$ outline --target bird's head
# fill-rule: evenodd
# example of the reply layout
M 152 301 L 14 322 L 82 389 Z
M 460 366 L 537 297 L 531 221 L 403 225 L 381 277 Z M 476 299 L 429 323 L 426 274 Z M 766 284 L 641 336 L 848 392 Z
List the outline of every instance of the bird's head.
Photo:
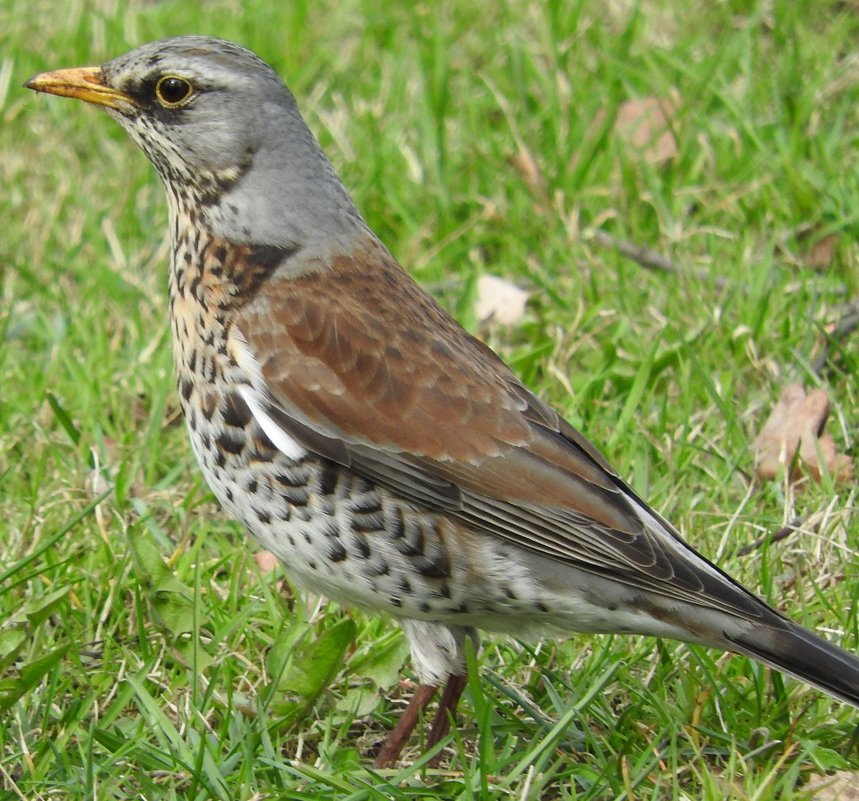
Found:
M 203 210 L 204 222 L 213 232 L 233 241 L 291 245 L 318 235 L 339 238 L 345 223 L 364 225 L 337 176 L 301 117 L 291 93 L 271 67 L 250 51 L 232 43 L 203 36 L 185 36 L 146 44 L 101 66 L 57 70 L 36 76 L 25 85 L 32 90 L 79 99 L 105 108 L 136 141 L 156 167 L 171 196 L 171 205 L 189 203 Z
M 165 178 L 171 169 L 202 175 L 245 168 L 263 142 L 271 125 L 284 124 L 290 112 L 297 114 L 293 98 L 274 71 L 250 51 L 228 42 L 195 35 L 150 43 L 99 66 L 60 70 L 36 76 L 26 86 L 35 90 L 79 99 L 104 107 L 140 145 Z

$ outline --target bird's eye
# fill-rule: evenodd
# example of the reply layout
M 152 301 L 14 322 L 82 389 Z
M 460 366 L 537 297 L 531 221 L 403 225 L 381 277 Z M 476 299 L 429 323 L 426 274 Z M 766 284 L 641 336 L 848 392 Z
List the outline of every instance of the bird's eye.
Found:
M 156 99 L 164 106 L 173 108 L 178 106 L 190 98 L 193 92 L 193 88 L 191 84 L 188 80 L 171 75 L 160 78 L 156 85 L 155 90 Z

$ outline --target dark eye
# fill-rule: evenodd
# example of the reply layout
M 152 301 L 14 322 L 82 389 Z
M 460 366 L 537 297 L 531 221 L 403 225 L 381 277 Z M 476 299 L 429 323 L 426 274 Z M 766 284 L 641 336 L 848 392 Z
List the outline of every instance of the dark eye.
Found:
M 193 92 L 193 88 L 190 82 L 185 79 L 169 75 L 160 78 L 155 88 L 155 94 L 158 101 L 163 105 L 169 107 L 176 107 L 188 99 Z

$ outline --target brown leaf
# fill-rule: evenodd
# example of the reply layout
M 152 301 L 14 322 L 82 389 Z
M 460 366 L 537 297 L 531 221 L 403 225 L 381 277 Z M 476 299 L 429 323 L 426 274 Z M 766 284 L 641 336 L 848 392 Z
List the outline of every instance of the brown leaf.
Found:
M 830 268 L 834 260 L 843 235 L 824 223 L 807 221 L 799 224 L 793 229 L 783 232 L 777 245 L 780 253 L 794 265 L 822 272 Z
M 784 390 L 754 443 L 756 454 L 756 469 L 759 477 L 764 480 L 770 480 L 776 477 L 784 467 L 791 470 L 791 482 L 800 479 L 803 465 L 813 478 L 819 481 L 824 468 L 837 481 L 850 481 L 853 475 L 852 461 L 848 456 L 837 453 L 832 437 L 823 431 L 829 412 L 829 401 L 822 389 L 814 389 L 807 395 L 800 384 L 789 384 Z
M 800 250 L 800 258 L 802 265 L 814 270 L 823 271 L 830 267 L 841 238 L 839 232 L 832 232 L 821 235 L 821 226 L 805 224 L 798 227 L 796 233 L 796 237 Z
M 614 131 L 632 147 L 640 151 L 643 158 L 651 164 L 658 165 L 668 161 L 677 154 L 677 146 L 671 124 L 677 110 L 675 101 L 671 98 L 652 97 L 630 99 L 620 105 L 614 125 Z
M 823 270 L 829 267 L 833 260 L 835 252 L 840 240 L 840 234 L 834 233 L 817 240 L 803 255 L 803 261 L 807 267 L 817 270 Z

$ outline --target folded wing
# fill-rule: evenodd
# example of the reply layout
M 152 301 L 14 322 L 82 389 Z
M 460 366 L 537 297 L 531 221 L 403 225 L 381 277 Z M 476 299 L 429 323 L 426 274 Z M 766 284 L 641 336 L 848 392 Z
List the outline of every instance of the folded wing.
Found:
M 408 276 L 380 244 L 368 241 L 366 249 L 353 257 L 340 257 L 327 267 L 282 277 L 274 276 L 239 314 L 234 333 L 257 372 L 255 404 L 270 427 L 273 422 L 304 447 L 367 476 L 413 502 L 449 513 L 474 529 L 554 559 L 669 598 L 719 608 L 742 617 L 760 617 L 764 608 L 755 598 L 683 543 L 678 534 L 632 492 L 588 441 L 522 385 L 493 352 L 462 329 Z

